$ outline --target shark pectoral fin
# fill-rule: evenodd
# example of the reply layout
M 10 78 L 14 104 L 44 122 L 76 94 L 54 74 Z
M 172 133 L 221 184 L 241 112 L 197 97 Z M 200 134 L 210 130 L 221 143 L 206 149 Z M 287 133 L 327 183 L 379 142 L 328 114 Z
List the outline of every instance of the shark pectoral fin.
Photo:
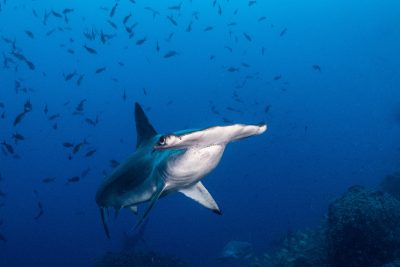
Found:
M 211 195 L 201 182 L 198 182 L 193 186 L 179 190 L 179 192 L 183 193 L 186 196 L 192 199 L 207 208 L 220 215 L 222 214 L 222 213 L 217 204 Z
M 152 197 L 148 206 L 140 219 L 137 223 L 135 227 L 133 228 L 135 229 L 139 228 L 139 227 L 143 222 L 146 218 L 150 211 L 153 207 L 156 201 L 158 200 L 162 193 L 165 187 L 163 186 L 159 189 L 158 189 Z
M 130 206 L 128 207 L 130 211 L 132 211 L 136 216 L 138 213 L 138 207 L 135 205 Z

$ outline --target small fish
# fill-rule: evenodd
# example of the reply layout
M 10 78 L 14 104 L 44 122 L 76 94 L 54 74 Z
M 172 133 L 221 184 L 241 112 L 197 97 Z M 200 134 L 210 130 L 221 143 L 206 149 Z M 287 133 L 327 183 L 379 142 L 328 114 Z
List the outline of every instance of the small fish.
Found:
M 143 92 L 144 95 L 147 96 L 147 92 L 146 88 L 142 88 Z
M 25 140 L 25 137 L 22 135 L 16 132 L 16 133 L 13 134 L 12 137 L 15 141 L 16 144 L 18 141 L 22 141 Z
M 73 144 L 69 142 L 65 142 L 61 144 L 66 148 L 70 148 L 74 147 L 74 144 Z
M 169 5 L 168 10 L 180 11 L 182 4 L 182 3 L 181 1 L 178 5 L 170 6 Z
M 32 109 L 32 105 L 30 101 L 30 99 L 29 99 L 25 102 L 24 107 L 24 112 L 30 112 Z
M 228 46 L 224 46 L 224 48 L 225 48 L 230 52 L 232 53 L 233 52 L 233 48 L 232 48 Z
M 43 111 L 46 116 L 48 113 L 48 106 L 46 103 Z
M 93 54 L 98 54 L 96 50 L 92 48 L 87 46 L 87 45 L 82 46 L 90 53 Z
M 228 68 L 227 71 L 230 72 L 238 72 L 239 70 L 240 69 L 232 66 Z
M 168 19 L 174 26 L 178 26 L 177 22 L 176 22 L 172 16 L 167 16 Z
M 26 30 L 24 31 L 27 36 L 32 39 L 34 39 L 34 35 L 33 32 L 29 31 L 30 30 Z
M 132 15 L 130 12 L 129 14 L 124 17 L 123 22 L 124 26 L 126 24 Z
M 0 103 L 0 108 L 5 108 L 5 104 L 1 102 Z
M 192 30 L 192 21 L 190 21 L 186 29 L 186 32 L 191 32 Z
M 251 36 L 248 34 L 244 32 L 243 33 L 244 37 L 249 41 L 251 42 L 252 40 Z
M 76 74 L 77 76 L 77 72 L 75 71 L 73 72 L 72 72 L 68 74 L 67 75 L 63 74 L 65 82 L 66 81 L 67 81 L 71 80 Z
M 75 109 L 75 114 L 81 114 L 84 110 L 84 104 L 86 103 L 87 99 L 82 99 L 78 104 Z
M 82 75 L 80 75 L 76 82 L 77 86 L 80 86 L 84 77 L 83 73 Z
M 124 101 L 127 99 L 126 91 L 124 88 L 124 91 L 122 97 Z
M 150 7 L 145 7 L 144 9 L 149 11 L 152 12 L 153 18 L 154 19 L 157 15 L 161 14 L 159 12 L 154 9 Z
M 143 39 L 140 39 L 136 41 L 136 45 L 141 45 L 147 40 L 145 36 Z
M 156 45 L 156 51 L 159 52 L 160 50 L 159 42 L 157 40 Z
M 277 75 L 275 76 L 274 76 L 273 80 L 276 81 L 281 79 L 282 77 L 282 75 Z
M 118 5 L 118 3 L 116 3 L 111 10 L 109 16 L 112 17 L 113 17 L 116 11 L 116 9 Z
M 94 120 L 90 118 L 85 118 L 85 122 L 90 125 L 95 126 L 97 125 L 99 121 L 98 117 L 97 115 L 95 120 Z
M 206 29 L 205 27 L 203 31 L 206 32 L 213 30 L 213 27 L 211 26 L 207 26 Z
M 48 117 L 49 122 L 50 121 L 54 120 L 55 119 L 60 117 L 60 114 L 55 114 Z
M 96 153 L 96 149 L 91 149 L 93 150 L 89 150 L 85 155 L 85 157 L 91 157 Z
M 73 154 L 77 154 L 81 149 L 84 145 L 88 144 L 86 140 L 84 138 L 84 141 L 80 143 L 75 145 L 73 148 Z
M 164 58 L 169 58 L 179 55 L 179 53 L 173 50 L 170 51 L 164 54 Z
M 312 68 L 317 71 L 321 71 L 321 67 L 318 65 L 312 65 Z
M 262 16 L 256 21 L 260 22 L 266 19 L 266 16 Z
M 110 20 L 107 20 L 107 21 L 110 25 L 112 28 L 117 29 L 118 29 L 118 27 L 115 23 Z
M 17 116 L 14 121 L 13 125 L 14 127 L 18 125 L 18 124 L 22 122 L 23 119 L 27 113 L 25 110 L 24 112 L 23 112 L 18 115 Z
M 74 12 L 74 9 L 70 8 L 66 8 L 61 12 L 65 15 L 69 13 Z
M 43 179 L 42 178 L 42 183 L 47 183 L 45 184 L 50 183 L 51 183 L 55 181 L 56 178 L 54 177 L 47 177 Z
M 266 114 L 270 111 L 271 105 L 272 104 L 268 104 L 264 109 L 264 111 Z
M 106 69 L 106 67 L 102 67 L 97 69 L 96 68 L 95 74 L 98 74 L 104 72 Z
M 39 208 L 39 212 L 38 213 L 34 218 L 36 220 L 38 220 L 44 213 L 43 209 L 40 202 L 38 204 Z
M 228 27 L 235 26 L 238 24 L 235 22 L 231 22 L 227 24 Z
M 51 12 L 53 15 L 54 16 L 58 18 L 62 18 L 62 15 L 59 13 L 53 10 L 51 10 Z
M 255 0 L 251 0 L 253 1 L 249 1 L 248 4 L 249 7 L 257 3 L 256 2 Z
M 68 178 L 67 183 L 75 183 L 80 181 L 80 177 L 78 176 L 74 176 L 70 178 Z
M 287 30 L 287 28 L 284 28 L 280 33 L 280 37 L 283 37 L 285 34 Z

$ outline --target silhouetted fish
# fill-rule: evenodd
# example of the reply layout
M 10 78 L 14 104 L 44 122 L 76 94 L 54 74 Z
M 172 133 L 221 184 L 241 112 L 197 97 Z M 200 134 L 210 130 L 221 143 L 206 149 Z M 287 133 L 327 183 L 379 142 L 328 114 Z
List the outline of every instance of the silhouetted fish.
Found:
M 177 22 L 176 22 L 172 16 L 167 16 L 168 19 L 174 26 L 178 26 Z
M 69 142 L 64 142 L 62 145 L 67 148 L 71 148 L 74 147 L 74 144 L 73 144 Z
M 89 150 L 85 155 L 87 157 L 91 157 L 96 153 L 96 149 L 91 149 L 93 150 Z
M 43 179 L 42 178 L 42 183 L 51 183 L 55 181 L 55 177 L 47 177 Z
M 1 143 L 8 153 L 13 154 L 15 153 L 13 146 L 4 141 Z
M 280 33 L 280 37 L 283 37 L 285 34 L 287 30 L 287 28 L 284 28 Z
M 312 68 L 317 71 L 321 71 L 321 67 L 318 65 L 312 65 Z
M 165 54 L 164 53 L 164 58 L 168 58 L 173 57 L 177 55 L 179 55 L 179 53 L 173 50 L 170 51 Z
M 74 176 L 70 178 L 67 180 L 67 183 L 76 183 L 80 181 L 80 177 L 78 176 Z
M 98 54 L 96 50 L 92 48 L 87 46 L 88 45 L 85 45 L 83 46 L 86 50 L 87 51 L 92 54 Z

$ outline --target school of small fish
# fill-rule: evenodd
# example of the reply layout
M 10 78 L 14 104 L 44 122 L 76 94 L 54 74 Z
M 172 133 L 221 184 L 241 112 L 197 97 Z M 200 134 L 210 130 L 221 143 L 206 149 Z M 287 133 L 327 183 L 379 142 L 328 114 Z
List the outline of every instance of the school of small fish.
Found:
M 185 48 L 176 45 L 176 40 L 194 35 L 202 42 L 217 42 L 208 36 L 217 30 L 226 34 L 225 41 L 220 43 L 220 55 L 214 51 L 203 51 L 205 59 L 211 64 L 221 64 L 221 73 L 237 81 L 231 96 L 232 106 L 222 106 L 210 101 L 208 104 L 209 112 L 225 123 L 233 123 L 232 115 L 250 112 L 245 105 L 246 101 L 239 95 L 251 80 L 264 79 L 262 72 L 254 69 L 252 62 L 245 61 L 247 50 L 257 51 L 260 60 L 268 60 L 268 45 L 259 33 L 246 28 L 240 13 L 253 14 L 246 19 L 251 19 L 258 25 L 262 32 L 270 31 L 276 39 L 284 38 L 291 33 L 286 27 L 275 25 L 264 12 L 256 7 L 260 3 L 256 0 L 244 1 L 241 6 L 229 0 L 218 0 L 204 1 L 208 15 L 191 0 L 158 3 L 152 2 L 158 7 L 151 6 L 152 1 L 129 0 L 125 2 L 117 0 L 105 6 L 96 6 L 95 2 L 91 2 L 92 10 L 101 20 L 93 24 L 87 19 L 82 7 L 67 6 L 63 7 L 44 6 L 34 0 L 20 4 L 12 1 L 0 0 L 0 16 L 18 9 L 26 13 L 26 28 L 16 35 L 6 34 L 0 29 L 0 52 L 2 56 L 2 71 L 15 78 L 13 87 L 16 97 L 24 102 L 16 108 L 15 103 L 5 103 L 0 92 L 0 129 L 4 126 L 12 130 L 11 137 L 0 133 L 0 148 L 2 157 L 11 157 L 16 160 L 20 159 L 23 155 L 22 145 L 32 141 L 33 135 L 24 124 L 35 116 L 41 116 L 46 123 L 42 127 L 58 132 L 60 125 L 66 125 L 68 120 L 79 120 L 88 127 L 97 127 L 102 120 L 102 111 L 87 108 L 91 100 L 88 96 L 77 102 L 66 99 L 62 106 L 58 106 L 51 102 L 32 103 L 33 95 L 41 93 L 37 84 L 29 84 L 30 75 L 41 76 L 44 84 L 49 76 L 57 76 L 61 86 L 66 86 L 71 90 L 82 90 L 88 80 L 104 77 L 116 84 L 115 94 L 124 102 L 128 100 L 131 90 L 119 85 L 119 77 L 109 71 L 116 67 L 123 70 L 132 59 L 128 58 L 104 61 L 90 71 L 82 71 L 85 60 L 89 61 L 102 62 L 99 58 L 113 48 L 114 43 L 125 43 L 125 49 L 140 49 L 150 61 L 156 59 L 171 62 L 188 53 Z M 92 136 L 85 136 L 66 138 L 64 134 L 60 134 L 59 144 L 65 152 L 65 157 L 71 161 L 77 158 L 81 161 L 97 156 L 102 149 L 91 143 Z M 27 47 L 40 47 L 41 42 L 59 44 L 59 65 L 50 70 L 40 60 L 40 50 L 33 51 Z M 64 185 L 73 187 L 90 174 L 92 167 L 87 167 L 78 174 L 60 179 L 57 175 L 38 177 L 38 183 L 49 187 L 62 179 Z M 32 216 L 35 221 L 45 217 L 45 206 L 41 200 L 38 189 L 33 189 L 33 198 L 38 212 Z M 284 93 L 288 84 L 282 74 L 278 73 L 266 79 L 268 83 L 278 83 Z M 4 174 L 0 171 L 0 210 L 6 203 L 7 194 L 4 190 Z M 271 103 L 250 103 L 250 105 L 262 105 L 262 112 L 269 115 L 271 111 Z M 65 57 L 75 58 L 79 63 L 73 67 L 62 64 Z M 5 221 L 0 212 L 0 242 L 8 242 L 1 230 Z M 145 98 L 152 94 L 152 89 L 143 85 L 139 89 Z M 109 161 L 109 168 L 116 168 L 120 163 L 112 157 Z M 318 73 L 323 72 L 319 64 L 313 64 L 310 69 Z M 78 33 L 74 28 L 77 23 L 83 25 L 84 30 Z M 174 105 L 174 99 L 166 99 L 165 106 Z M 156 27 L 158 34 L 142 30 Z M 33 30 L 32 24 L 41 25 L 39 30 Z M 226 65 L 226 57 L 232 58 L 231 63 Z M 102 170 L 103 175 L 107 175 L 107 170 Z M 218 19 L 209 17 L 214 14 Z M 166 37 L 160 39 L 160 33 Z M 7 90 L 2 86 L 0 90 Z

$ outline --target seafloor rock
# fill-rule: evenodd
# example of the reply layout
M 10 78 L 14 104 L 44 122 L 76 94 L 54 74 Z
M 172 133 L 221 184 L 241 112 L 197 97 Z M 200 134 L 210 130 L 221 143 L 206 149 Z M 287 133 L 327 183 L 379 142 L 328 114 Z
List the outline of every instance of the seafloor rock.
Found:
M 309 230 L 296 233 L 286 237 L 283 242 L 281 247 L 277 250 L 270 254 L 264 254 L 264 256 L 255 260 L 251 266 L 274 267 L 328 267 L 327 263 L 325 233 L 325 229 L 322 227 L 315 230 Z
M 176 258 L 169 256 L 162 255 L 152 252 L 130 252 L 125 251 L 121 252 L 109 252 L 102 256 L 92 267 L 187 267 L 188 265 L 180 260 Z
M 344 267 L 348 266 L 355 267 L 370 267 L 381 266 L 394 260 L 399 252 L 400 246 L 400 202 L 389 194 L 379 191 L 368 190 L 360 186 L 353 186 L 341 197 L 333 202 L 329 208 L 327 227 L 326 231 L 328 247 L 328 255 L 330 266 L 335 267 Z
M 394 197 L 398 200 L 400 200 L 400 172 L 397 172 L 386 176 L 381 182 L 378 188 L 380 190 L 388 193 Z
M 360 186 L 353 186 L 342 196 L 330 204 L 327 219 L 321 225 L 319 229 L 299 232 L 286 238 L 280 248 L 255 260 L 251 266 L 276 267 L 400 267 L 400 201 L 391 195 L 381 191 L 370 190 Z

